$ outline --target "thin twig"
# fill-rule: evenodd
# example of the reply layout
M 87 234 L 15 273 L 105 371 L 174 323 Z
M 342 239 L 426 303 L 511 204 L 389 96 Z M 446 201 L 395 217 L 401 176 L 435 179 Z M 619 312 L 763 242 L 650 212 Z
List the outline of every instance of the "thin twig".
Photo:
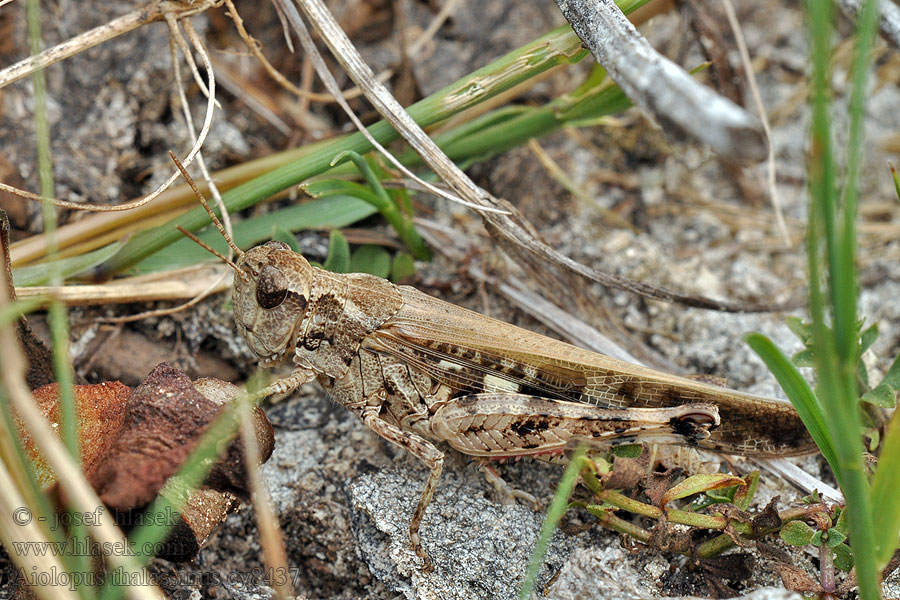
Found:
M 790 246 L 790 239 L 777 191 L 775 154 L 771 130 L 765 106 L 758 88 L 755 75 L 747 46 L 731 0 L 722 0 L 731 29 L 734 35 L 754 103 L 757 108 L 762 125 L 768 144 L 768 154 L 766 163 L 767 171 L 767 180 L 771 203 L 775 212 L 777 226 L 784 240 L 785 246 Z
M 443 190 L 420 179 L 381 145 L 369 132 L 342 97 L 338 86 L 295 7 L 283 0 L 272 0 L 280 5 L 299 38 L 307 54 L 311 59 L 322 81 L 357 128 L 375 148 L 385 156 L 400 172 L 424 186 L 433 194 L 481 212 L 507 213 L 501 208 L 486 206 L 484 202 L 473 202 L 448 193 Z M 307 16 L 320 27 L 320 32 L 334 53 L 333 44 L 347 45 L 353 50 L 356 67 L 364 70 L 368 85 L 357 83 L 364 91 L 368 99 L 372 100 L 370 93 L 374 88 L 380 91 L 379 98 L 389 103 L 394 119 L 399 118 L 406 121 L 404 129 L 417 131 L 420 139 L 428 140 L 428 150 L 442 155 L 447 163 L 467 181 L 468 177 L 452 163 L 397 102 L 377 79 L 372 71 L 356 52 L 346 35 L 323 5 L 319 3 L 311 9 L 318 18 L 326 13 L 328 22 L 315 20 L 307 11 Z M 335 53 L 339 60 L 345 57 Z M 341 36 L 335 41 L 331 36 Z M 306 3 L 302 3 L 305 9 L 309 8 Z M 417 148 L 421 154 L 426 150 Z M 340 154 L 336 161 L 343 157 Z M 376 88 L 370 86 L 375 83 Z
M 180 173 L 176 171 L 162 184 L 153 192 L 141 199 L 118 205 L 97 205 L 64 201 L 52 198 L 48 198 L 0 183 L 0 189 L 4 190 L 30 200 L 50 203 L 59 207 L 96 212 L 114 212 L 135 209 L 152 201 L 167 189 L 178 177 Z M 203 59 L 209 81 L 207 110 L 203 125 L 189 153 L 183 161 L 185 165 L 189 165 L 200 151 L 209 131 L 216 102 L 214 92 L 215 86 L 213 69 L 208 57 L 201 44 L 197 49 Z M 175 22 L 175 17 L 164 11 L 162 17 L 170 24 L 170 43 L 183 42 Z M 190 65 L 193 61 L 189 49 L 186 53 L 186 58 Z M 172 64 L 177 71 L 177 61 Z M 176 13 L 177 16 L 185 13 Z M 191 27 L 187 25 L 186 30 Z
M 215 0 L 204 0 L 199 2 L 180 5 L 152 1 L 129 13 L 41 52 L 38 56 L 26 58 L 0 71 L 0 88 L 13 82 L 28 76 L 37 69 L 42 69 L 97 45 L 134 30 L 143 25 L 164 19 L 165 10 L 172 11 L 179 19 L 198 14 L 215 5 Z
M 198 288 L 202 290 L 219 282 L 209 293 L 227 290 L 231 285 L 226 278 L 231 269 L 222 264 L 217 263 L 213 265 L 208 264 L 155 274 L 114 280 L 100 284 L 82 284 L 58 286 L 38 286 L 20 287 L 15 290 L 21 299 L 51 297 L 70 306 L 103 305 L 109 304 L 181 300 L 193 298 L 198 295 Z M 149 313 L 141 313 L 145 316 L 156 316 L 163 313 L 153 311 Z
M 766 140 L 758 120 L 742 108 L 698 82 L 681 68 L 654 50 L 640 34 L 612 0 L 556 0 L 558 6 L 575 31 L 599 62 L 634 103 L 648 111 L 671 133 L 681 132 L 708 145 L 713 151 L 738 161 L 758 162 L 766 158 Z
M 881 14 L 879 25 L 880 32 L 883 38 L 893 45 L 895 48 L 900 49 L 900 6 L 889 0 L 882 0 L 878 3 Z M 861 0 L 838 0 L 837 3 L 839 7 L 846 16 L 855 22 L 861 9 L 862 4 Z
M 249 486 L 266 567 L 274 574 L 270 582 L 280 600 L 288 600 L 294 597 L 292 578 L 279 575 L 290 573 L 285 545 L 260 466 L 261 462 L 257 437 L 252 418 L 252 410 L 246 394 L 237 399 L 241 439 L 244 451 L 244 460 Z

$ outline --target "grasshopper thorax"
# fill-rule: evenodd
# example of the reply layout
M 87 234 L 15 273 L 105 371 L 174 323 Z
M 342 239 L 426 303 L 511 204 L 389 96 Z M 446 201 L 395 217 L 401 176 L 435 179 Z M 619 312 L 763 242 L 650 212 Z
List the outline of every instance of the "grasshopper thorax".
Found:
M 235 279 L 232 299 L 234 318 L 239 332 L 251 349 L 261 360 L 261 366 L 266 367 L 281 363 L 293 350 L 296 331 L 303 319 L 309 299 L 313 269 L 301 255 L 291 250 L 288 245 L 277 241 L 270 241 L 243 253 L 236 262 L 238 270 Z

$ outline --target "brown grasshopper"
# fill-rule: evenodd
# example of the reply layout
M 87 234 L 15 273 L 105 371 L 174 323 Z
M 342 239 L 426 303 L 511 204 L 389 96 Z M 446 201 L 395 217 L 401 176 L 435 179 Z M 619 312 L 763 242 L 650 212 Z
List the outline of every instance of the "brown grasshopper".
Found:
M 282 242 L 270 241 L 243 253 L 233 242 L 199 193 L 198 197 L 237 257 L 234 263 L 182 229 L 184 233 L 234 268 L 233 310 L 237 329 L 266 368 L 292 359 L 293 373 L 262 390 L 263 395 L 287 392 L 316 379 L 332 398 L 357 415 L 376 434 L 412 453 L 430 469 L 430 475 L 410 523 L 410 541 L 417 554 L 429 564 L 418 535 L 420 523 L 441 475 L 444 453 L 435 445 L 440 441 L 467 455 L 497 459 L 525 456 L 552 458 L 578 443 L 653 441 L 693 446 L 722 453 L 761 457 L 781 457 L 817 451 L 794 409 L 785 402 L 766 399 L 637 366 L 542 336 L 367 274 L 336 274 L 316 268 Z

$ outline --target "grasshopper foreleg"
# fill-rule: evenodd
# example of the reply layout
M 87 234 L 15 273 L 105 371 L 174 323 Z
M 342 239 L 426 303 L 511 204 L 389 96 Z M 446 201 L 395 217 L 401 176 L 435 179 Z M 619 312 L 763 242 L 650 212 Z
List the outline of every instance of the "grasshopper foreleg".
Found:
M 297 367 L 286 377 L 279 379 L 265 387 L 253 393 L 250 398 L 253 402 L 269 396 L 284 394 L 292 391 L 307 383 L 316 379 L 316 374 L 312 369 Z
M 444 454 L 430 442 L 416 434 L 404 430 L 383 420 L 379 416 L 380 406 L 369 405 L 363 410 L 362 417 L 363 423 L 371 429 L 381 437 L 413 454 L 430 469 L 430 474 L 416 508 L 411 519 L 409 530 L 410 542 L 416 554 L 424 560 L 424 570 L 432 571 L 432 564 L 427 554 L 421 545 L 419 529 L 424 513 L 433 496 L 442 472 Z

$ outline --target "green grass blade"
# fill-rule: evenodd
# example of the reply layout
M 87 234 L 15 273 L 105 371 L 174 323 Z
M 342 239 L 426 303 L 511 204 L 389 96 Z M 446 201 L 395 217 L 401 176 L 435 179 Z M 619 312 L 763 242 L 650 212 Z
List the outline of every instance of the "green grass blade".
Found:
M 12 270 L 14 285 L 22 287 L 44 285 L 50 282 L 52 269 L 57 269 L 63 279 L 67 279 L 83 273 L 107 260 L 116 254 L 123 245 L 117 242 L 80 255 L 36 265 L 17 268 Z
M 898 535 L 900 535 L 900 496 L 897 492 L 900 487 L 900 411 L 896 411 L 893 416 L 886 431 L 878 464 L 874 477 L 871 490 L 872 506 L 876 508 L 873 517 L 873 524 L 876 537 L 876 551 L 879 570 L 887 564 L 898 545 Z
M 48 302 L 48 298 L 44 297 L 37 297 L 35 298 L 21 299 L 9 303 L 0 310 L 0 327 L 6 326 L 10 322 L 14 321 L 44 305 Z
M 831 435 L 827 427 L 824 411 L 814 392 L 795 366 L 775 345 L 768 337 L 757 333 L 752 333 L 745 336 L 744 340 L 765 363 L 795 407 L 801 419 L 815 442 L 836 474 L 837 455 Z
M 366 202 L 347 196 L 335 196 L 292 206 L 258 217 L 235 223 L 233 228 L 235 243 L 242 248 L 248 248 L 271 238 L 275 227 L 291 232 L 314 228 L 342 228 L 375 214 L 376 210 Z M 187 238 L 183 238 L 137 264 L 132 271 L 141 274 L 174 269 L 216 259 L 209 253 Z M 215 228 L 209 227 L 197 237 L 224 254 L 228 251 L 227 244 Z
M 520 588 L 519 595 L 519 600 L 530 600 L 534 586 L 535 580 L 542 566 L 547 547 L 551 538 L 568 506 L 568 500 L 576 484 L 578 475 L 582 467 L 585 453 L 584 449 L 579 448 L 572 457 L 564 472 L 550 505 L 536 543 L 535 547 Z

